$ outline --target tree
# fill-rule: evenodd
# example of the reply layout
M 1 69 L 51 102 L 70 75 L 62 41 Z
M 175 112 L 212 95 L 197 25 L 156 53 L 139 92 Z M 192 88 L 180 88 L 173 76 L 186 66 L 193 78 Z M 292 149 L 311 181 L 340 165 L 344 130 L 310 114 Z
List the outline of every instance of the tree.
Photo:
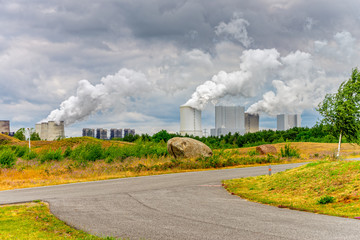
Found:
M 25 141 L 26 137 L 25 139 L 25 128 L 20 128 L 14 135 L 14 137 L 22 141 Z
M 335 132 L 339 137 L 339 140 L 337 156 L 338 158 L 340 154 L 341 143 L 342 137 L 345 136 L 349 141 L 359 143 L 358 138 L 360 131 L 360 73 L 356 67 L 352 72 L 351 78 L 348 80 L 343 82 L 340 86 L 337 93 L 327 94 L 322 102 L 318 106 L 317 110 L 323 118 L 320 123 L 332 125 Z

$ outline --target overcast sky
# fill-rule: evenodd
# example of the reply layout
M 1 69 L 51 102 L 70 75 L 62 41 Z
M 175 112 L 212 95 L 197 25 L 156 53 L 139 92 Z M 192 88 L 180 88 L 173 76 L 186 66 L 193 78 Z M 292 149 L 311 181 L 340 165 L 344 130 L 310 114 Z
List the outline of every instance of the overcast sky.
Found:
M 214 104 L 242 105 L 260 113 L 261 128 L 276 128 L 276 120 L 273 115 L 282 112 L 293 112 L 291 106 L 302 113 L 303 125 L 311 127 L 316 123 L 318 116 L 314 108 L 326 93 L 335 91 L 341 82 L 348 79 L 353 68 L 358 67 L 360 58 L 359 40 L 360 36 L 360 0 L 315 0 L 311 1 L 299 0 L 165 0 L 140 1 L 132 0 L 72 1 L 35 1 L 0 1 L 0 119 L 11 120 L 11 130 L 15 131 L 21 127 L 34 127 L 35 123 L 44 119 L 54 110 L 70 106 L 71 111 L 85 113 L 72 118 L 65 130 L 67 136 L 80 136 L 83 127 L 124 128 L 135 128 L 138 133 L 154 133 L 162 129 L 175 132 L 179 131 L 179 106 L 191 99 L 194 92 L 201 92 L 199 86 L 207 86 L 213 82 L 215 87 L 224 85 L 227 89 L 202 106 L 203 128 L 214 128 Z M 240 81 L 245 75 L 250 77 Z

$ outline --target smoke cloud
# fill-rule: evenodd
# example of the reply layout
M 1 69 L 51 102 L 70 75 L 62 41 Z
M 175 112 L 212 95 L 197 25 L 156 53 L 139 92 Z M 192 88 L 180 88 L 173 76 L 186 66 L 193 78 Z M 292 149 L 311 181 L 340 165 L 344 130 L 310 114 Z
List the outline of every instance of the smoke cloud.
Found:
M 267 80 L 267 76 L 275 69 L 279 68 L 281 64 L 279 60 L 280 53 L 275 49 L 268 49 L 262 50 L 257 49 L 257 50 L 245 50 L 240 58 L 241 62 L 239 71 L 228 73 L 221 71 L 210 80 L 197 87 L 190 100 L 185 103 L 186 106 L 190 106 L 197 109 L 202 110 L 208 102 L 212 102 L 214 104 L 221 98 L 228 95 L 234 96 L 253 97 L 259 92 Z
M 324 96 L 326 92 L 328 84 L 324 71 L 315 68 L 311 54 L 299 51 L 293 52 L 283 57 L 282 58 L 276 49 L 269 49 L 261 50 L 257 49 L 244 51 L 241 57 L 240 71 L 228 73 L 221 71 L 210 80 L 197 87 L 190 100 L 186 101 L 186 105 L 202 110 L 209 101 L 215 104 L 220 99 L 226 96 L 238 96 L 246 98 L 251 98 L 261 94 L 263 98 L 248 108 L 247 112 L 252 113 L 265 113 L 269 115 L 275 115 L 283 113 L 302 113 L 305 109 L 314 108 L 321 100 Z M 273 90 L 264 93 L 263 89 L 265 84 L 273 86 Z
M 150 88 L 150 84 L 144 74 L 139 72 L 123 68 L 113 75 L 109 75 L 101 79 L 101 83 L 93 85 L 87 80 L 83 80 L 79 81 L 76 93 L 76 95 L 70 97 L 61 103 L 59 108 L 52 111 L 44 121 L 53 121 L 57 122 L 64 121 L 66 125 L 70 125 L 76 122 L 81 121 L 93 114 L 100 111 L 104 111 L 114 106 L 114 104 L 124 104 L 128 101 L 130 97 L 135 97 L 139 94 L 148 91 Z

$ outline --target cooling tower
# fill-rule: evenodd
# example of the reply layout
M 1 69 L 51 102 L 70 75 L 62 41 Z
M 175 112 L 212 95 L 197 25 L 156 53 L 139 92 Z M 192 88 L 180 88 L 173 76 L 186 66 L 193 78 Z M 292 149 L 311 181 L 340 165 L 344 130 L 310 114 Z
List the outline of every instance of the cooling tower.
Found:
M 186 134 L 195 136 L 202 137 L 201 118 L 201 111 L 196 109 L 189 106 L 180 106 L 180 134 L 182 135 L 186 135 Z
M 259 115 L 257 114 L 253 114 L 245 113 L 245 129 L 246 133 L 254 133 L 259 131 Z
M 64 128 L 64 121 L 62 121 L 58 124 L 55 123 L 55 121 L 49 121 L 48 124 L 47 140 L 52 140 L 61 139 L 65 137 Z
M 48 122 L 43 122 L 41 123 L 41 127 L 40 134 L 42 135 L 39 135 L 41 140 L 48 140 Z
M 8 120 L 0 120 L 0 133 L 8 133 L 6 134 L 10 133 L 10 121 Z
M 50 122 L 42 122 L 41 124 L 39 123 L 35 125 L 35 129 L 36 133 L 38 133 L 41 140 L 49 140 L 49 141 L 65 138 L 64 123 L 64 121 L 61 121 L 58 125 L 57 123 L 53 121 L 48 121 Z
M 282 131 L 290 129 L 296 127 L 301 127 L 301 115 L 299 114 L 291 114 L 293 115 L 285 114 L 279 114 L 281 115 L 277 115 L 277 130 Z

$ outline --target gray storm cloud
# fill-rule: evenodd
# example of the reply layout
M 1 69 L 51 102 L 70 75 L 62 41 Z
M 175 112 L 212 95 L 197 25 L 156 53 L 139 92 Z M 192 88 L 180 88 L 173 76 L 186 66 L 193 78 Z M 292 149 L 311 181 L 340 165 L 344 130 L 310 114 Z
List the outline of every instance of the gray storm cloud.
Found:
M 239 13 L 235 13 L 234 12 L 233 17 L 229 23 L 226 23 L 222 22 L 217 26 L 215 28 L 215 34 L 219 36 L 224 36 L 231 39 L 235 40 L 241 43 L 244 47 L 248 48 L 254 40 L 248 36 L 247 27 L 250 25 L 248 21 L 242 18 L 241 17 Z
M 123 68 L 113 75 L 109 75 L 101 79 L 101 83 L 94 85 L 87 80 L 79 80 L 76 95 L 70 97 L 61 103 L 59 108 L 52 111 L 44 121 L 55 121 L 57 122 L 64 121 L 66 125 L 70 125 L 76 122 L 84 120 L 91 115 L 100 111 L 104 111 L 118 105 L 124 104 L 129 98 L 136 96 L 149 90 L 150 88 L 150 84 L 144 74 L 139 72 Z

